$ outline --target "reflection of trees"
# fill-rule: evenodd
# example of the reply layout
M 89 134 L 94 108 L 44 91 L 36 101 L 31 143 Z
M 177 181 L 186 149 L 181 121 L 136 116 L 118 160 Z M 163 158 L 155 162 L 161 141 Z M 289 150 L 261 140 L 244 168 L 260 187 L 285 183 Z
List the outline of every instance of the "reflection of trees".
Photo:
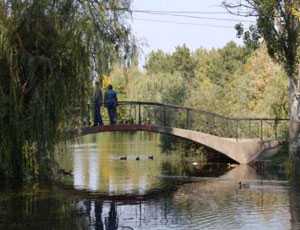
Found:
M 159 159 L 160 155 L 159 139 L 159 135 L 151 135 L 148 133 L 138 132 L 131 135 L 124 133 L 103 133 L 95 135 L 89 135 L 82 137 L 82 141 L 83 147 L 80 148 L 80 151 L 74 153 L 74 182 L 75 186 L 86 188 L 99 191 L 103 193 L 120 194 L 136 192 L 143 193 L 155 182 L 155 175 L 147 176 L 151 173 L 160 173 L 160 165 L 148 159 L 148 156 L 153 155 L 155 159 Z M 122 161 L 118 159 L 122 156 L 128 156 L 128 161 Z M 137 156 L 141 157 L 142 161 L 137 162 L 135 159 Z
M 40 229 L 44 227 L 48 229 L 88 229 L 88 223 L 84 218 L 77 214 L 76 205 L 72 202 L 59 194 L 60 195 L 55 195 L 55 191 L 43 189 L 42 191 L 38 188 L 32 187 L 23 189 L 15 193 L 7 192 L 0 194 L 0 229 Z M 6 199 L 2 199 L 4 195 Z
M 10 229 L 10 225 L 14 225 L 18 228 L 25 224 L 27 226 L 21 229 L 38 229 L 42 226 L 46 226 L 50 229 L 89 229 L 91 225 L 96 230 L 118 230 L 118 220 L 117 207 L 115 202 L 111 202 L 107 218 L 104 217 L 103 208 L 103 201 L 99 200 L 88 200 L 76 202 L 72 202 L 68 199 L 52 198 L 49 196 L 46 200 L 38 196 L 16 196 L 18 197 L 11 196 L 10 200 L 0 201 L 0 207 L 7 207 L 4 213 L 0 208 L 0 217 L 7 217 L 3 219 L 8 221 L 2 225 L 2 218 L 0 224 L 0 229 Z M 105 219 L 105 223 L 103 223 L 103 219 Z M 79 211 L 80 215 L 77 215 Z
M 221 163 L 229 163 L 236 164 L 236 162 L 222 153 L 219 152 L 213 149 L 192 141 L 188 140 L 182 138 L 169 135 L 161 135 L 160 138 L 161 143 L 162 153 L 167 155 L 168 154 L 175 152 L 185 158 L 190 157 L 198 158 L 200 162 Z
M 247 213 L 250 211 L 265 219 L 264 223 L 268 223 L 280 214 L 281 216 L 280 208 L 285 206 L 287 202 L 287 197 L 285 193 L 272 186 L 264 186 L 252 188 L 239 189 L 237 181 L 232 184 L 223 177 L 218 180 L 209 180 L 181 185 L 177 191 L 146 200 L 129 200 L 125 199 L 121 201 L 105 201 L 101 199 L 82 198 L 63 195 L 54 191 L 50 191 L 49 193 L 37 194 L 33 192 L 26 195 L 14 195 L 9 198 L 5 197 L 2 192 L 0 195 L 0 229 L 39 229 L 43 226 L 47 226 L 48 229 L 90 229 L 96 230 L 139 229 L 147 229 L 147 226 L 160 227 L 157 229 L 170 229 L 171 225 L 184 226 L 188 229 L 195 224 L 199 224 L 199 229 L 206 229 L 200 224 L 203 224 L 199 218 L 206 216 L 217 216 L 218 220 L 228 223 L 229 227 L 233 224 L 237 224 L 236 230 L 240 227 L 241 222 L 245 221 Z M 299 229 L 300 211 L 300 185 L 291 190 L 290 199 L 290 205 L 293 229 Z M 248 169 L 241 170 L 237 169 L 229 172 L 230 176 L 243 181 L 255 179 L 255 171 Z M 211 224 L 215 224 L 214 219 Z M 282 218 L 289 218 L 285 216 Z
M 139 209 L 136 204 L 132 204 L 116 203 L 112 202 L 108 203 L 96 200 L 91 200 L 85 203 L 85 226 L 98 230 L 109 230 L 124 229 L 131 228 L 124 225 L 128 225 L 135 226 L 147 225 L 149 226 L 175 224 L 185 225 L 195 220 L 193 214 L 201 215 L 201 211 L 211 212 L 216 210 L 228 219 L 232 220 L 239 216 L 239 210 L 231 213 L 222 213 L 222 211 L 233 210 L 236 200 L 242 197 L 241 202 L 247 200 L 250 204 L 252 209 L 260 215 L 268 219 L 272 218 L 274 214 L 262 211 L 269 210 L 283 203 L 286 198 L 285 194 L 279 194 L 273 191 L 267 191 L 263 185 L 257 190 L 249 189 L 239 190 L 238 182 L 248 180 L 257 180 L 256 172 L 251 168 L 243 168 L 239 167 L 231 171 L 230 180 L 235 180 L 231 186 L 227 181 L 217 180 L 207 180 L 206 182 L 192 183 L 182 186 L 173 194 L 150 203 L 141 203 Z M 108 159 L 112 153 L 116 156 L 120 153 L 125 155 L 135 153 L 144 153 L 147 147 L 146 153 L 152 153 L 158 150 L 153 147 L 150 144 L 144 145 L 135 144 L 142 139 L 147 139 L 148 135 L 142 136 L 141 139 L 138 135 L 134 141 L 121 135 L 104 135 L 100 134 L 97 139 L 98 148 L 101 152 L 99 159 L 101 165 L 99 176 L 101 184 L 105 190 L 116 182 L 124 175 L 130 178 L 130 183 L 125 183 L 126 186 L 132 184 L 140 186 L 142 176 L 149 172 L 155 172 L 151 176 L 153 177 L 160 173 L 160 169 L 170 175 L 205 176 L 218 176 L 218 173 L 223 172 L 224 163 L 217 170 L 218 164 L 204 164 L 196 166 L 191 165 L 192 161 L 183 161 L 183 157 L 175 151 L 168 155 L 160 154 L 154 157 L 160 161 L 167 159 L 165 163 L 151 166 L 151 170 L 145 170 L 143 166 L 142 162 L 130 161 L 123 162 L 118 160 L 107 163 L 106 159 Z M 298 222 L 300 214 L 299 208 L 295 203 L 300 200 L 299 197 L 295 197 L 293 219 Z M 127 188 L 113 188 L 114 192 L 119 191 L 123 191 Z M 245 209 L 250 208 L 239 205 L 238 208 Z M 124 205 L 126 208 L 126 212 L 121 212 Z M 151 180 L 145 180 L 148 184 L 152 182 Z M 91 165 L 86 165 L 87 171 Z M 168 182 L 174 186 L 174 181 Z
M 224 221 L 236 219 L 236 216 L 240 216 L 236 224 L 239 224 L 239 220 L 244 221 L 249 209 L 251 210 L 259 215 L 269 222 L 271 220 L 278 215 L 278 212 L 286 203 L 287 198 L 286 193 L 276 189 L 277 185 L 270 182 L 259 181 L 254 169 L 248 166 L 243 166 L 241 165 L 219 178 L 214 180 L 202 180 L 196 183 L 183 184 L 173 195 L 174 212 L 183 213 L 181 216 L 187 216 L 194 211 L 197 210 L 198 215 L 207 215 L 207 213 L 219 213 L 220 218 L 224 218 Z M 298 214 L 296 216 L 300 221 L 300 205 L 298 205 L 297 209 Z M 238 187 L 241 180 L 243 184 L 242 188 Z M 300 200 L 298 196 L 298 204 Z M 239 200 L 237 205 L 237 199 Z
M 223 175 L 227 170 L 228 172 L 228 168 L 226 164 L 216 164 L 202 163 L 195 166 L 190 162 L 182 159 L 176 163 L 168 161 L 163 161 L 162 166 L 163 174 L 169 175 L 180 176 L 185 176 L 204 177 L 217 177 Z

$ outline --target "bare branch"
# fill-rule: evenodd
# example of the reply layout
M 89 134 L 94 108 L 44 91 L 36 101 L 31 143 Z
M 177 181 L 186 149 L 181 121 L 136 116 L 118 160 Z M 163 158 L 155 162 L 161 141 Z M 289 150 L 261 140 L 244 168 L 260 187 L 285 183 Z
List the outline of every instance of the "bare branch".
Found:
M 245 0 L 246 5 L 245 3 L 244 5 L 241 1 L 238 3 L 227 3 L 229 2 L 225 0 L 222 4 L 229 13 L 235 15 L 241 16 L 248 17 L 252 16 L 257 17 L 258 15 L 256 11 L 256 8 L 254 4 L 247 0 Z

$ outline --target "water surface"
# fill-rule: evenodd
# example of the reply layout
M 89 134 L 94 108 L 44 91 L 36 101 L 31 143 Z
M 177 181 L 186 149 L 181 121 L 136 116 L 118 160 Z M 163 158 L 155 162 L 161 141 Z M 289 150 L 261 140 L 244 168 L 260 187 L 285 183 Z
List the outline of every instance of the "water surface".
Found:
M 300 215 L 300 186 L 289 182 L 277 175 L 266 172 L 260 176 L 252 167 L 244 166 L 230 168 L 225 164 L 204 164 L 199 161 L 203 158 L 192 153 L 183 153 L 179 151 L 163 153 L 161 148 L 159 135 L 150 135 L 145 133 L 129 134 L 106 134 L 86 136 L 78 143 L 72 147 L 72 151 L 61 158 L 60 162 L 64 167 L 66 171 L 72 171 L 74 177 L 68 179 L 71 186 L 30 185 L 26 187 L 18 188 L 7 185 L 2 185 L 0 191 L 0 229 L 100 229 L 104 230 L 131 229 L 140 230 L 207 229 L 300 229 L 299 221 Z M 119 158 L 127 156 L 126 161 Z M 153 160 L 148 158 L 153 155 Z

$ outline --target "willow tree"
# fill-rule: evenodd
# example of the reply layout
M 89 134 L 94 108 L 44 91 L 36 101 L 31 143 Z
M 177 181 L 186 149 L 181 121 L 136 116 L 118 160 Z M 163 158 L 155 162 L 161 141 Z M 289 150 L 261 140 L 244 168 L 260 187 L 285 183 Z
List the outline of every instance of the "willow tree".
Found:
M 260 36 L 254 36 L 257 38 L 262 37 L 267 46 L 269 54 L 282 65 L 288 77 L 289 83 L 288 93 L 289 97 L 289 115 L 290 119 L 289 128 L 289 145 L 290 159 L 293 164 L 293 166 L 299 165 L 300 161 L 300 90 L 299 63 L 300 39 L 300 24 L 299 17 L 297 16 L 300 9 L 300 0 L 242 0 L 236 1 L 232 0 L 228 0 L 223 3 L 231 13 L 249 17 L 249 16 L 253 16 L 257 18 L 257 28 L 254 32 Z
M 0 0 L 0 174 L 9 177 L 13 177 L 21 180 L 28 176 L 44 179 L 49 179 L 55 174 L 54 153 L 57 144 L 65 140 L 68 134 L 67 130 L 73 129 L 85 107 L 89 93 L 93 73 L 96 72 L 100 75 L 108 72 L 114 61 L 129 59 L 133 46 L 131 40 L 130 29 L 126 22 L 126 10 L 130 5 L 130 0 Z M 125 9 L 120 11 L 114 9 Z

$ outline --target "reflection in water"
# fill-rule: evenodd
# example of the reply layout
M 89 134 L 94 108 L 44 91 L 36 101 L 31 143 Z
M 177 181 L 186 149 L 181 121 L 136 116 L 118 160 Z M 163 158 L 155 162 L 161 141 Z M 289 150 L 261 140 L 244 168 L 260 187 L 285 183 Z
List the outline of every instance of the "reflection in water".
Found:
M 182 159 L 180 154 L 165 155 L 161 153 L 158 136 L 138 135 L 108 135 L 87 137 L 82 144 L 75 146 L 72 161 L 66 163 L 66 167 L 73 167 L 74 173 L 74 184 L 76 188 L 113 195 L 127 193 L 144 194 L 153 189 L 164 189 L 165 184 L 174 188 L 166 193 L 158 193 L 154 196 L 105 196 L 84 191 L 76 192 L 72 190 L 54 186 L 31 186 L 20 188 L 11 188 L 6 185 L 0 186 L 0 229 L 53 229 L 129 230 L 165 230 L 178 229 L 182 230 L 219 229 L 299 229 L 300 211 L 300 185 L 278 180 L 266 180 L 264 176 L 257 175 L 253 168 L 245 166 L 239 166 L 229 171 L 225 165 L 203 164 L 191 165 L 196 159 Z M 128 155 L 128 161 L 120 161 L 119 156 Z M 155 156 L 153 162 L 146 157 L 150 152 Z M 135 160 L 135 156 L 142 156 L 140 161 Z
M 217 177 L 222 175 L 227 171 L 231 169 L 226 164 L 222 163 L 223 164 L 217 163 L 197 163 L 197 165 L 194 165 L 190 162 L 183 159 L 180 163 L 180 166 L 176 165 L 174 165 L 174 163 L 167 161 L 162 162 L 162 171 L 165 176 L 169 175 L 172 176 L 172 175 L 177 176 L 200 177 Z
M 106 134 L 86 136 L 82 139 L 82 143 L 74 146 L 74 161 L 73 165 L 74 185 L 77 188 L 104 193 L 115 194 L 135 193 L 142 194 L 153 187 L 154 184 L 158 182 L 155 177 L 159 175 L 160 169 L 160 154 L 159 137 L 152 135 L 147 135 L 143 134 L 137 135 Z M 148 155 L 155 155 L 155 161 L 149 160 Z M 128 157 L 126 161 L 119 160 L 124 156 Z M 140 160 L 136 161 L 136 156 L 140 156 Z M 139 140 L 143 138 L 143 143 Z
M 102 220 L 102 216 L 103 202 L 99 201 L 95 201 L 95 221 L 96 219 L 95 228 L 97 230 L 104 230 L 103 222 Z
M 228 170 L 227 165 L 223 164 L 207 164 L 201 163 L 193 165 L 193 160 L 197 160 L 197 157 L 192 158 L 186 158 L 183 153 L 175 151 L 167 154 L 163 153 L 160 144 L 160 139 L 158 135 L 153 135 L 145 133 L 141 133 L 134 135 L 114 134 L 103 134 L 87 136 L 81 139 L 81 143 L 74 146 L 73 168 L 74 178 L 74 186 L 79 189 L 83 189 L 112 195 L 121 194 L 144 194 L 153 189 L 158 189 L 168 185 L 161 179 L 161 175 L 190 176 L 219 176 Z M 139 160 L 135 160 L 138 156 Z
M 54 187 L 38 188 L 24 188 L 19 192 L 13 193 L 8 190 L 0 192 L 0 229 L 40 229 L 40 226 L 49 226 L 45 229 L 101 229 L 105 230 L 128 229 L 142 230 L 151 229 L 239 229 L 290 229 L 291 225 L 289 221 L 292 215 L 296 219 L 299 215 L 299 211 L 296 207 L 299 203 L 299 192 L 296 197 L 291 192 L 291 204 L 289 200 L 290 188 L 286 182 L 257 180 L 253 176 L 252 171 L 244 167 L 238 167 L 221 177 L 200 179 L 191 183 L 181 184 L 174 193 L 162 194 L 150 199 L 132 199 L 110 200 L 110 198 L 84 198 L 84 195 L 80 196 L 70 194 L 66 191 Z M 237 182 L 241 179 L 250 186 L 240 188 Z
M 108 218 L 105 220 L 108 220 L 104 223 L 106 223 L 106 228 L 109 230 L 117 230 L 118 228 L 117 217 L 117 213 L 116 206 L 115 202 L 112 202 L 110 205 L 110 209 Z
M 292 182 L 293 186 L 290 190 L 289 196 L 290 198 L 290 207 L 291 219 L 292 229 L 295 230 L 299 230 L 300 228 L 300 184 L 299 177 Z
M 117 230 L 118 228 L 118 220 L 117 207 L 115 202 L 111 202 L 110 204 L 106 205 L 102 201 L 96 200 L 90 201 L 92 200 L 86 200 L 88 201 L 80 202 L 77 206 L 81 211 L 82 216 L 85 216 L 87 220 L 86 225 L 93 229 L 98 230 Z M 108 213 L 104 213 L 103 211 L 105 208 L 105 212 L 108 207 L 109 209 Z

